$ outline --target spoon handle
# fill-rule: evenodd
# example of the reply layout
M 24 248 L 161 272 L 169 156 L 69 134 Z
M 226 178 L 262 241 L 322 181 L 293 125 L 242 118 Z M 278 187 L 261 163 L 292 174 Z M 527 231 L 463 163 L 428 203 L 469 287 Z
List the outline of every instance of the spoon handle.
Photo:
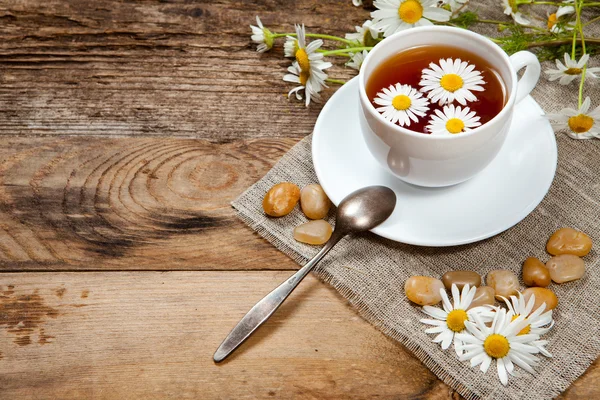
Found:
M 242 343 L 262 324 L 273 314 L 303 279 L 331 249 L 344 235 L 334 232 L 332 236 L 322 249 L 308 263 L 256 304 L 240 321 L 233 329 L 221 344 L 213 356 L 215 362 L 219 362 L 223 360 L 237 348 Z

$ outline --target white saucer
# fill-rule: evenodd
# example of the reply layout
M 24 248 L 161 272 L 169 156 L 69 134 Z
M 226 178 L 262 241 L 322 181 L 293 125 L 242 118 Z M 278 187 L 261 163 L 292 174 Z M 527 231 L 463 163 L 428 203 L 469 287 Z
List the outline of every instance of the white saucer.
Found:
M 393 214 L 386 222 L 373 230 L 375 234 L 395 241 L 422 246 L 449 246 L 475 242 L 500 233 L 521 221 L 540 203 L 551 186 L 555 173 L 557 161 L 557 148 L 554 133 L 548 121 L 542 117 L 543 111 L 531 97 L 527 97 L 516 107 L 512 124 L 505 143 L 497 156 L 487 168 L 467 182 L 444 188 L 427 188 L 410 185 L 396 178 L 381 167 L 368 150 L 360 130 L 359 118 L 358 79 L 354 78 L 339 89 L 326 104 L 320 114 L 314 128 L 312 143 L 313 162 L 320 183 L 335 206 L 348 194 L 359 188 L 372 185 L 384 185 L 394 189 L 398 202 Z

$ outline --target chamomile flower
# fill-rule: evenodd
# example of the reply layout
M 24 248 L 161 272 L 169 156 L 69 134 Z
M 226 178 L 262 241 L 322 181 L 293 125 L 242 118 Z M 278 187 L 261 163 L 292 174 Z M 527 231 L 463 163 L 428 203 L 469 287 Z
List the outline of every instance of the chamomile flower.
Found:
M 371 13 L 374 23 L 374 27 L 383 33 L 383 37 L 387 37 L 395 33 L 412 27 L 419 26 L 434 25 L 430 20 L 437 21 L 449 21 L 451 14 L 449 11 L 437 7 L 437 0 L 375 0 L 373 4 L 378 10 Z
M 571 15 L 575 13 L 575 8 L 572 6 L 560 6 L 555 13 L 548 15 L 547 23 L 547 27 L 551 32 L 556 33 L 560 33 L 565 30 L 572 30 L 576 27 L 574 23 L 562 24 L 559 23 L 562 16 Z
M 295 60 L 292 65 L 288 69 L 289 74 L 286 74 L 283 78 L 284 81 L 301 84 L 292 90 L 287 95 L 295 94 L 298 100 L 302 99 L 300 91 L 304 90 L 306 106 L 308 106 L 311 100 L 316 101 L 320 101 L 320 91 L 326 86 L 325 82 L 327 75 L 323 70 L 332 66 L 330 62 L 323 61 L 323 54 L 316 52 L 324 42 L 321 40 L 316 40 L 306 45 L 304 25 L 300 26 L 296 24 L 297 42 L 298 48 L 295 53 Z
M 430 69 L 423 69 L 420 84 L 422 92 L 427 92 L 427 96 L 432 102 L 436 102 L 440 105 L 453 102 L 455 100 L 462 105 L 466 105 L 467 101 L 474 101 L 478 99 L 471 91 L 483 91 L 484 89 L 481 85 L 485 84 L 480 72 L 475 70 L 475 66 L 459 59 L 453 59 L 449 58 L 440 60 L 439 65 L 432 63 L 429 64 Z
M 533 366 L 537 365 L 538 359 L 534 354 L 539 353 L 539 349 L 531 343 L 539 339 L 539 335 L 530 333 L 529 334 L 517 335 L 529 324 L 522 315 L 513 320 L 511 315 L 501 308 L 495 312 L 491 327 L 487 326 L 483 318 L 477 314 L 473 314 L 474 322 L 466 321 L 465 326 L 468 333 L 456 333 L 457 338 L 465 344 L 459 347 L 465 352 L 459 356 L 460 361 L 470 360 L 471 368 L 480 365 L 481 372 L 486 373 L 493 360 L 495 362 L 499 378 L 503 385 L 508 384 L 508 374 L 515 376 L 514 364 L 533 374 L 535 373 Z
M 530 21 L 524 17 L 523 17 L 522 13 L 518 11 L 518 6 L 516 0 L 502 0 L 502 4 L 504 8 L 504 14 L 510 15 L 517 24 L 524 25 L 529 25 Z
M 251 38 L 254 43 L 258 44 L 257 48 L 257 52 L 265 52 L 271 49 L 273 45 L 273 35 L 271 31 L 264 27 L 259 17 L 257 15 L 256 18 L 257 26 L 250 25 L 252 32 Z
M 469 0 L 443 0 L 443 4 L 448 4 L 449 8 L 450 6 L 450 11 L 454 13 L 455 12 L 459 10 L 464 10 L 466 5 L 467 5 Z
M 434 326 L 425 330 L 426 333 L 438 333 L 432 342 L 440 343 L 443 350 L 449 349 L 450 344 L 454 343 L 454 347 L 458 356 L 462 354 L 461 346 L 464 344 L 458 339 L 456 333 L 465 332 L 465 321 L 473 321 L 473 314 L 482 314 L 482 318 L 486 318 L 490 321 L 493 314 L 488 307 L 478 307 L 468 310 L 476 291 L 477 287 L 471 287 L 467 284 L 462 288 L 462 295 L 455 283 L 451 288 L 453 299 L 453 303 L 451 303 L 444 288 L 440 289 L 440 293 L 442 297 L 443 310 L 437 307 L 427 306 L 423 306 L 423 312 L 435 319 L 421 319 L 420 322 Z
M 364 51 L 353 54 L 350 60 L 345 65 L 354 69 L 359 70 L 361 70 L 360 69 L 365 58 L 368 54 L 367 50 L 362 50 Z
M 574 139 L 585 139 L 600 138 L 600 106 L 589 113 L 591 103 L 590 98 L 586 97 L 579 110 L 568 108 L 561 109 L 560 113 L 547 115 L 548 119 L 555 121 L 552 125 L 555 129 L 561 129 L 568 128 L 567 135 Z
M 382 116 L 393 123 L 397 123 L 401 126 L 410 126 L 411 120 L 418 123 L 419 117 L 424 117 L 429 108 L 429 101 L 425 98 L 414 88 L 409 85 L 403 85 L 399 83 L 385 88 L 377 94 L 373 102 L 381 107 L 375 109 L 382 114 Z
M 481 125 L 479 121 L 480 119 L 473 110 L 472 112 L 469 107 L 462 107 L 451 104 L 443 107 L 443 112 L 438 109 L 434 110 L 436 115 L 432 115 L 429 123 L 427 126 L 428 131 L 433 135 L 439 136 L 442 135 L 451 135 L 469 131 L 470 130 Z
M 564 58 L 565 64 L 564 64 L 556 58 L 556 65 L 558 69 L 550 69 L 545 71 L 550 81 L 559 80 L 559 83 L 563 85 L 567 85 L 582 75 L 584 66 L 586 65 L 589 59 L 589 54 L 584 54 L 578 62 L 572 59 L 568 53 L 564 53 Z M 600 73 L 600 67 L 592 67 L 594 68 L 587 67 L 585 73 L 585 79 L 597 79 L 600 77 L 595 73 Z
M 369 20 L 364 22 L 362 26 L 355 26 L 356 33 L 347 33 L 344 37 L 349 40 L 355 41 L 362 46 L 374 46 L 377 42 L 379 35 L 379 31 L 373 27 L 373 21 Z
M 502 297 L 508 308 L 513 320 L 523 315 L 528 323 L 517 335 L 532 334 L 542 335 L 551 330 L 554 324 L 552 317 L 552 310 L 545 312 L 546 307 L 546 303 L 541 303 L 543 304 L 534 311 L 533 308 L 535 301 L 535 295 L 532 295 L 526 304 L 523 294 L 519 293 L 519 296 L 510 296 L 510 300 Z M 541 353 L 547 357 L 553 357 L 544 347 L 547 341 L 543 340 L 538 340 L 531 343 L 539 349 Z

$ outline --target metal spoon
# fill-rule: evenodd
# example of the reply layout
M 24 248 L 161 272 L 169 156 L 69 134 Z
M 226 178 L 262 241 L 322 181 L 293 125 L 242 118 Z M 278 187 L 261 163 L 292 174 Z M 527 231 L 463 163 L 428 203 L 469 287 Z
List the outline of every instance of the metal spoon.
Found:
M 296 273 L 257 303 L 241 320 L 233 329 L 218 348 L 213 357 L 215 362 L 219 362 L 223 360 L 230 354 L 242 343 L 262 324 L 273 314 L 303 279 L 331 249 L 336 244 L 346 235 L 370 230 L 384 222 L 392 213 L 395 207 L 396 199 L 395 193 L 389 188 L 382 186 L 370 186 L 358 190 L 350 194 L 341 201 L 337 209 L 335 230 L 329 240 L 317 255 Z

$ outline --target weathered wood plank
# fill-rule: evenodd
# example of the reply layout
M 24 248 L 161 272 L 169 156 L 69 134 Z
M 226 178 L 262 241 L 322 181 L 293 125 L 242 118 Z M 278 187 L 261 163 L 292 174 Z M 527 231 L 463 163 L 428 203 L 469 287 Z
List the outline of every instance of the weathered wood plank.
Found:
M 141 138 L 108 139 L 104 138 L 5 138 L 0 138 L 0 269 L 5 270 L 109 270 L 146 269 L 159 270 L 192 269 L 294 269 L 298 266 L 256 235 L 237 218 L 230 202 L 269 170 L 276 161 L 295 143 L 296 139 L 261 139 L 214 143 L 205 140 Z
M 277 2 L 273 1 L 179 2 L 148 1 L 132 2 L 95 1 L 93 7 L 85 0 L 39 2 L 35 0 L 3 1 L 0 5 L 0 135 L 128 135 L 181 136 L 215 139 L 273 136 L 299 137 L 310 133 L 321 106 L 315 104 L 307 110 L 301 103 L 287 100 L 286 94 L 293 86 L 281 80 L 291 62 L 283 58 L 282 42 L 270 53 L 258 55 L 250 41 L 249 24 L 255 24 L 254 17 L 260 14 L 264 23 L 280 32 L 290 31 L 294 23 L 305 23 L 311 32 L 325 30 L 342 36 L 367 18 L 368 12 L 352 5 L 350 1 L 311 1 Z M 356 73 L 344 67 L 341 60 L 339 66 L 333 69 L 332 76 L 345 78 Z M 326 99 L 336 88 L 331 88 L 324 93 Z
M 48 273 L 2 274 L 0 288 L 0 398 L 36 399 L 213 398 L 231 399 L 270 398 L 348 398 L 411 398 L 444 399 L 450 397 L 451 391 L 399 344 L 385 337 L 356 315 L 334 290 L 310 276 L 273 317 L 227 361 L 219 365 L 213 363 L 212 354 L 229 330 L 250 307 L 268 291 L 287 277 L 289 272 L 222 272 Z

